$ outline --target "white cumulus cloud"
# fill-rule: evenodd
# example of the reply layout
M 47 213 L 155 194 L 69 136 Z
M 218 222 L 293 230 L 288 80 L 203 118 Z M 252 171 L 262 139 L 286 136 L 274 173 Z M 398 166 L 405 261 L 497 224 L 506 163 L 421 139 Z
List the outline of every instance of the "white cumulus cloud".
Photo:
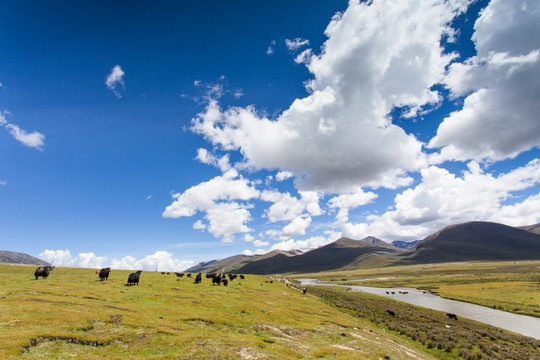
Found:
M 240 151 L 248 167 L 259 169 L 286 169 L 294 173 L 297 187 L 303 190 L 317 190 L 333 192 L 349 192 L 360 185 L 381 186 L 393 188 L 410 184 L 412 179 L 407 175 L 407 171 L 416 171 L 426 166 L 427 160 L 422 150 L 422 143 L 389 120 L 387 115 L 395 106 L 408 108 L 408 114 L 416 114 L 423 106 L 438 104 L 440 96 L 432 87 L 444 78 L 446 67 L 456 56 L 445 53 L 440 44 L 441 37 L 452 33 L 450 23 L 458 13 L 464 9 L 463 2 L 419 1 L 388 2 L 375 0 L 371 2 L 351 2 L 347 10 L 332 20 L 325 33 L 328 37 L 321 54 L 314 54 L 305 60 L 313 78 L 308 84 L 309 96 L 296 100 L 274 121 L 259 114 L 254 107 L 234 107 L 223 110 L 215 100 L 210 101 L 205 110 L 192 120 L 192 130 L 226 151 Z
M 201 183 L 188 189 L 183 193 L 177 193 L 173 195 L 174 200 L 163 212 L 162 216 L 168 218 L 177 218 L 187 216 L 192 216 L 199 211 L 204 212 L 207 224 L 198 221 L 196 227 L 200 229 L 207 228 L 210 233 L 217 237 L 221 237 L 226 242 L 230 242 L 235 233 L 246 233 L 251 230 L 246 224 L 251 218 L 250 211 L 251 205 L 239 201 L 246 201 L 259 197 L 259 191 L 251 185 L 249 180 L 242 177 L 235 169 L 231 169 L 221 176 L 216 177 L 206 182 Z
M 194 261 L 184 261 L 174 258 L 172 254 L 166 251 L 157 251 L 153 254 L 145 256 L 141 259 L 137 259 L 131 256 L 126 256 L 119 259 L 114 258 L 109 260 L 107 257 L 98 257 L 93 252 L 85 253 L 80 253 L 74 257 L 69 250 L 46 250 L 37 256 L 43 260 L 48 262 L 56 266 L 68 267 L 99 268 L 108 266 L 114 269 L 118 269 L 133 270 L 133 269 L 149 271 L 182 271 L 193 265 Z
M 476 45 L 477 55 L 463 63 L 453 63 L 444 82 L 454 97 L 465 96 L 463 108 L 449 115 L 440 125 L 435 136 L 429 143 L 430 149 L 442 148 L 440 153 L 432 156 L 432 161 L 438 163 L 448 160 L 459 160 L 496 161 L 517 156 L 521 152 L 540 146 L 540 122 L 538 118 L 540 111 L 540 83 L 537 78 L 540 73 L 540 30 L 540 3 L 536 1 L 510 1 L 492 0 L 475 23 L 473 39 Z
M 468 163 L 468 170 L 457 176 L 445 169 L 434 166 L 421 170 L 422 180 L 416 187 L 407 189 L 395 197 L 395 209 L 388 211 L 381 215 L 370 215 L 365 223 L 350 223 L 342 224 L 341 228 L 346 237 L 360 238 L 371 235 L 387 240 L 403 238 L 412 239 L 420 239 L 448 225 L 473 220 L 505 221 L 503 223 L 524 225 L 540 222 L 540 213 L 534 212 L 524 215 L 523 211 L 530 210 L 534 211 L 538 205 L 538 196 L 534 195 L 512 205 L 504 205 L 505 201 L 512 200 L 515 192 L 531 188 L 540 183 L 540 159 L 536 159 L 524 166 L 496 176 L 485 172 L 475 161 Z

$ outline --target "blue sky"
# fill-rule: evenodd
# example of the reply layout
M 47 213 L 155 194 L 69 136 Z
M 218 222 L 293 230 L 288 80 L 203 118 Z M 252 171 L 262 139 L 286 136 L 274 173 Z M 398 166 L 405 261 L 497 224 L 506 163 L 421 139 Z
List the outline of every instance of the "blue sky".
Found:
M 533 1 L 411 1 L 394 2 L 374 0 L 371 4 L 353 1 L 120 2 L 116 1 L 47 2 L 13 1 L 0 4 L 0 228 L 0 248 L 38 256 L 57 265 L 181 270 L 194 263 L 242 253 L 255 254 L 277 249 L 311 249 L 345 236 L 358 239 L 371 235 L 387 241 L 420 239 L 445 226 L 471 220 L 495 221 L 516 226 L 540 222 L 540 101 L 540 39 L 540 5 Z

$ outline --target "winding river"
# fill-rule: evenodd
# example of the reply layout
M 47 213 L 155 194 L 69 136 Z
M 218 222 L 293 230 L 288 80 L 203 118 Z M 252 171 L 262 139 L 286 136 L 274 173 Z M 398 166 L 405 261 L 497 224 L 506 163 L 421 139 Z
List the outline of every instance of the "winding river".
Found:
M 470 319 L 491 325 L 540 340 L 540 318 L 530 316 L 515 314 L 478 305 L 454 300 L 445 299 L 431 293 L 420 290 L 408 288 L 383 288 L 322 283 L 316 279 L 296 279 L 303 285 L 313 285 L 336 286 L 347 287 L 353 290 L 365 292 L 387 297 L 415 305 L 436 310 L 452 313 Z

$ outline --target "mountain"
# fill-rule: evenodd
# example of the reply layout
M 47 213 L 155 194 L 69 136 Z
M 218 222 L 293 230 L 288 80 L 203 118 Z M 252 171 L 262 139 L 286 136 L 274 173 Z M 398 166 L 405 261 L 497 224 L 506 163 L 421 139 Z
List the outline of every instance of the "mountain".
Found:
M 259 274 L 290 273 L 304 273 L 339 270 L 347 270 L 403 264 L 454 262 L 461 261 L 514 260 L 540 259 L 540 235 L 536 233 L 540 226 L 536 225 L 521 228 L 517 228 L 495 223 L 474 221 L 466 223 L 451 225 L 421 240 L 406 243 L 397 241 L 390 244 L 371 236 L 358 240 L 343 237 L 334 242 L 307 252 L 275 250 L 267 254 L 250 256 L 238 255 L 219 260 L 202 263 L 187 270 L 189 272 L 219 272 L 223 269 L 228 272 Z M 409 249 L 401 249 L 406 245 Z
M 392 246 L 403 249 L 409 249 L 413 247 L 418 244 L 421 240 L 407 241 L 402 241 L 396 240 L 391 243 Z
M 261 259 L 247 263 L 238 269 L 238 273 L 266 274 L 295 272 L 298 273 L 316 272 L 342 269 L 341 270 L 370 266 L 374 264 L 383 265 L 387 264 L 390 256 L 399 254 L 403 251 L 394 247 L 381 240 L 372 237 L 362 240 L 355 240 L 347 238 L 341 238 L 334 242 L 324 246 L 296 256 L 286 256 L 282 254 L 278 254 L 269 258 Z
M 39 259 L 24 253 L 20 253 L 8 251 L 0 251 L 0 263 L 22 264 L 37 265 L 52 265 Z
M 399 263 L 435 263 L 461 261 L 510 260 L 540 259 L 540 235 L 521 229 L 496 223 L 475 221 L 461 224 L 451 225 L 427 237 L 411 249 L 409 253 L 403 256 Z
M 256 261 L 264 260 L 282 256 L 287 257 L 296 256 L 303 253 L 298 250 L 287 251 L 279 250 L 274 250 L 274 251 L 261 255 L 236 255 L 218 260 L 214 260 L 207 262 L 203 262 L 186 270 L 186 272 L 197 273 L 215 273 L 223 271 L 227 273 L 238 272 L 238 270 L 247 264 Z
M 538 234 L 540 234 L 540 224 L 533 224 L 535 225 L 524 226 L 516 227 L 519 229 L 525 230 Z

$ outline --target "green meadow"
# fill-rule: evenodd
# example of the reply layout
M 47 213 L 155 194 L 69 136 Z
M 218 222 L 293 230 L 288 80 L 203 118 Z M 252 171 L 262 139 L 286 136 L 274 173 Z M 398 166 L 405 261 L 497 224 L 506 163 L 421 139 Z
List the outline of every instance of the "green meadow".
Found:
M 344 289 L 312 287 L 305 294 L 279 280 L 285 278 L 249 275 L 243 280 L 237 278 L 226 287 L 212 285 L 211 280 L 203 277 L 202 284 L 194 284 L 191 278 L 177 278 L 174 273 L 142 272 L 139 286 L 125 286 L 130 271 L 112 270 L 108 281 L 100 282 L 95 269 L 55 268 L 48 279 L 35 280 L 33 276 L 36 267 L 0 264 L 0 359 L 412 359 L 463 359 L 496 358 L 540 358 L 540 341 L 509 333 L 492 327 L 463 319 L 450 327 L 443 313 L 420 308 L 367 294 L 349 292 Z M 391 317 L 385 309 L 395 309 L 399 316 Z M 345 278 L 353 278 L 352 274 L 340 274 Z

